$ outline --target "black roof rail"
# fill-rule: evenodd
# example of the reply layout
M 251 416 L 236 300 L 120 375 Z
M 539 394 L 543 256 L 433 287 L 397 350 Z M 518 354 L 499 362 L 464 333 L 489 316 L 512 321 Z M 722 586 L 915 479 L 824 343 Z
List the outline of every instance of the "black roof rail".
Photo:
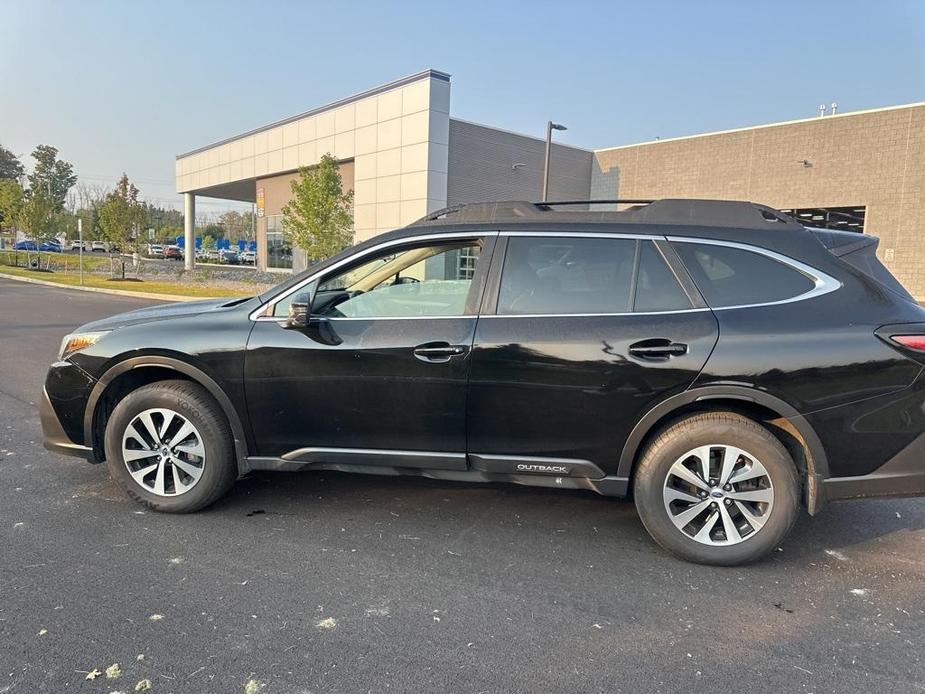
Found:
M 652 199 L 591 199 L 587 200 L 573 200 L 545 201 L 532 203 L 542 208 L 547 208 L 565 206 L 596 205 L 606 204 L 610 205 L 617 204 L 631 204 L 635 205 L 652 203 L 657 200 Z
M 505 201 L 459 204 L 435 211 L 408 226 L 424 225 L 531 221 L 542 222 L 587 222 L 697 226 L 710 226 L 765 230 L 782 226 L 793 228 L 803 226 L 791 217 L 772 208 L 752 202 L 702 199 L 609 199 L 605 200 L 572 200 L 543 202 Z M 556 210 L 555 207 L 591 206 L 604 204 L 609 205 L 629 204 L 634 206 L 621 211 L 609 210 Z

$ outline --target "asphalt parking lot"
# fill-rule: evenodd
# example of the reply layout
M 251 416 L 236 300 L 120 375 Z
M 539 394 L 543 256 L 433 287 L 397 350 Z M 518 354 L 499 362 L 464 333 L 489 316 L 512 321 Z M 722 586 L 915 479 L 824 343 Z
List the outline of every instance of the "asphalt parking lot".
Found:
M 745 569 L 720 569 L 686 564 L 663 553 L 647 536 L 630 504 L 582 492 L 327 473 L 259 474 L 240 481 L 228 497 L 200 514 L 173 517 L 143 510 L 113 485 L 105 468 L 51 454 L 42 449 L 37 404 L 44 374 L 66 332 L 82 322 L 155 302 L 37 286 L 0 280 L 0 692 L 128 692 L 147 679 L 153 692 L 243 692 L 248 682 L 259 692 L 753 692 L 925 691 L 925 500 L 864 501 L 832 505 L 816 518 L 803 517 L 786 543 L 766 561 Z M 116 663 L 121 674 L 109 680 L 104 671 Z

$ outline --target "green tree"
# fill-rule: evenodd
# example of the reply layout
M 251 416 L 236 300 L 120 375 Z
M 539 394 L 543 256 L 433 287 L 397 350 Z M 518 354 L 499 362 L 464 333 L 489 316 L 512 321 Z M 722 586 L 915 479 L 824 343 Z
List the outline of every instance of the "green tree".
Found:
M 21 205 L 16 216 L 16 224 L 26 235 L 30 239 L 34 240 L 37 244 L 50 232 L 50 224 L 54 207 L 53 201 L 43 194 L 39 193 L 30 197 Z
M 253 235 L 254 224 L 253 219 L 254 215 L 250 212 L 242 213 L 234 210 L 230 210 L 221 214 L 219 218 L 219 223 L 224 229 L 226 238 L 234 240 L 243 239 L 251 239 Z
M 139 227 L 144 219 L 144 211 L 138 201 L 138 188 L 128 180 L 127 176 L 124 172 L 113 190 L 99 209 L 99 225 L 103 239 L 110 243 L 110 247 L 116 246 L 123 254 L 134 246 Z M 125 258 L 122 254 L 121 261 L 122 278 L 125 278 Z
M 216 239 L 225 238 L 225 229 L 219 224 L 214 223 L 210 223 L 205 225 L 202 229 L 202 234 L 207 234 L 211 236 Z
M 335 254 L 351 244 L 353 235 L 353 220 L 351 210 L 353 199 L 353 191 L 344 192 L 336 160 L 329 154 L 324 154 L 317 166 L 310 168 L 300 168 L 298 178 L 291 183 L 292 198 L 282 210 L 284 235 L 292 244 L 305 250 L 310 260 L 322 260 Z
M 73 166 L 69 163 L 58 159 L 58 150 L 54 147 L 46 145 L 40 145 L 31 153 L 36 162 L 32 173 L 28 177 L 31 195 L 36 195 L 40 192 L 52 201 L 54 211 L 59 211 L 63 208 L 68 191 L 77 183 L 77 177 L 73 172 Z
M 178 236 L 184 236 L 184 230 L 178 226 L 163 226 L 156 233 L 156 237 L 160 243 L 165 243 L 169 245 L 175 244 Z
M 0 179 L 0 229 L 4 223 L 5 225 L 12 226 L 23 203 L 23 189 L 17 181 L 9 179 Z
M 208 234 L 202 237 L 201 246 L 201 250 L 206 251 L 215 249 L 216 242 L 215 238 L 211 235 Z
M 23 176 L 24 170 L 22 164 L 13 152 L 0 145 L 0 179 L 8 179 L 19 182 Z

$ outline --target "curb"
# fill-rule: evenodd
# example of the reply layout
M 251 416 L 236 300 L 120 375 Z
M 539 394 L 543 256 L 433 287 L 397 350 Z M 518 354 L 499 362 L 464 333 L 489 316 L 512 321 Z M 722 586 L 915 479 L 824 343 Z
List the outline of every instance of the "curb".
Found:
M 182 302 L 204 300 L 217 297 L 198 296 L 193 298 L 188 296 L 124 290 L 68 285 L 37 279 L 11 275 L 0 272 L 0 278 L 63 289 L 70 289 L 82 291 L 121 296 L 155 299 L 176 302 Z

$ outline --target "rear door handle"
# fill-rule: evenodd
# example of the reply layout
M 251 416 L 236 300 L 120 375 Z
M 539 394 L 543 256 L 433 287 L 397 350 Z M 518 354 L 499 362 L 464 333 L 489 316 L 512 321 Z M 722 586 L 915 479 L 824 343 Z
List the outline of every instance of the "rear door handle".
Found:
M 413 353 L 416 358 L 422 361 L 430 363 L 441 363 L 449 361 L 452 357 L 464 354 L 468 351 L 468 347 L 461 345 L 451 345 L 445 342 L 434 342 L 420 345 L 413 349 Z
M 644 340 L 633 344 L 628 348 L 629 354 L 638 358 L 651 361 L 663 361 L 675 356 L 682 356 L 688 353 L 688 345 L 683 343 L 677 343 L 667 339 L 661 338 L 653 338 L 655 339 Z

